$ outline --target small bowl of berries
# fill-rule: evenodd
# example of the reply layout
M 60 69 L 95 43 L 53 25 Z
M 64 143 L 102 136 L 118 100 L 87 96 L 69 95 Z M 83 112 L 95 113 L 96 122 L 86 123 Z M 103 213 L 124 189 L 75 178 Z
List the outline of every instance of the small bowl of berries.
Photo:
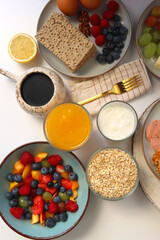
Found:
M 46 142 L 33 142 L 19 147 L 6 156 L 6 157 L 2 162 L 0 168 L 0 177 L 1 185 L 0 192 L 1 196 L 0 205 L 0 215 L 9 227 L 22 236 L 34 239 L 52 239 L 63 235 L 75 227 L 83 216 L 87 207 L 89 198 L 89 192 L 88 185 L 86 181 L 85 172 L 83 165 L 74 154 L 59 151 L 54 149 Z

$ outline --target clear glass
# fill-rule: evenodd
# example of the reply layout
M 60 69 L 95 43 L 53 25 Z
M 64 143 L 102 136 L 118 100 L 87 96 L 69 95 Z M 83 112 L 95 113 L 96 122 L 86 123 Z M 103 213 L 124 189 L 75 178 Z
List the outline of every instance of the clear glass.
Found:
M 113 147 L 108 147 L 101 149 L 95 152 L 91 157 L 88 162 L 86 169 L 86 177 L 88 185 L 91 191 L 96 195 L 101 198 L 105 200 L 112 201 L 116 201 L 121 200 L 131 195 L 136 189 L 139 183 L 139 179 L 140 173 L 139 167 L 137 162 L 133 155 L 127 151 L 121 148 L 115 147 L 117 148 Z M 97 153 L 108 149 L 118 149 L 123 151 L 131 156 L 134 161 L 135 164 L 137 169 L 137 178 L 135 183 L 132 189 L 131 190 L 131 191 L 124 195 L 120 197 L 116 198 L 110 198 L 104 197 L 104 196 L 99 194 L 93 190 L 91 185 L 88 179 L 88 173 L 87 175 L 88 169 L 89 164 L 92 159 Z
M 97 125 L 97 127 L 100 133 L 107 139 L 114 141 L 121 141 L 125 140 L 129 138 L 135 133 L 138 123 L 138 118 L 137 114 L 135 110 L 130 104 L 123 101 L 117 100 L 113 101 L 112 101 L 108 103 L 107 103 L 104 105 L 103 106 L 99 111 L 97 115 L 96 121 Z M 113 139 L 109 137 L 108 137 L 105 135 L 104 134 L 101 130 L 99 124 L 99 118 L 101 111 L 108 106 L 113 105 L 115 105 L 117 103 L 121 105 L 125 105 L 124 106 L 131 110 L 134 116 L 135 123 L 134 124 L 134 130 L 130 133 L 131 134 L 125 137 L 126 138 L 117 139 Z
M 44 134 L 47 140 L 52 147 L 59 150 L 66 152 L 68 152 L 80 149 L 82 147 L 87 143 L 91 136 L 92 131 L 93 127 L 92 119 L 91 116 L 88 111 L 84 107 L 77 103 L 71 102 L 62 102 L 64 103 L 60 103 L 51 108 L 48 112 L 44 120 L 43 128 Z M 52 144 L 48 138 L 46 133 L 45 130 L 45 122 L 47 118 L 48 115 L 52 110 L 53 109 L 59 105 L 65 104 L 68 103 L 74 104 L 79 106 L 83 109 L 84 109 L 87 114 L 88 114 L 91 124 L 91 129 L 90 134 L 86 140 L 83 144 L 76 148 L 76 147 L 72 149 L 67 149 L 69 150 L 65 149 L 62 149 L 57 147 Z

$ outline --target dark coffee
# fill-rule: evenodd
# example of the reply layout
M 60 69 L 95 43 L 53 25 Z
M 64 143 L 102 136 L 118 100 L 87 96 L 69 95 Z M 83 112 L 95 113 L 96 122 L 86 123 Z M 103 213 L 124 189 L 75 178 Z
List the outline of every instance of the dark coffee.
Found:
M 23 98 L 25 102 L 32 106 L 42 106 L 48 103 L 49 101 L 52 97 L 54 93 L 54 87 L 53 83 L 50 78 L 46 75 L 42 73 L 39 73 L 35 72 L 37 73 L 32 73 L 25 78 L 21 86 L 21 93 Z

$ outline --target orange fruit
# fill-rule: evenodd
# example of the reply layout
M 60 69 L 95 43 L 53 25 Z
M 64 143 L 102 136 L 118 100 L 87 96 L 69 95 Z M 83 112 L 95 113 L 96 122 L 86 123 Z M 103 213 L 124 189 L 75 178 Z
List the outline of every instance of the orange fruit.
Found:
M 14 35 L 11 39 L 8 46 L 8 51 L 11 58 L 15 61 L 21 63 L 27 63 L 31 61 L 36 57 L 37 53 L 37 44 L 35 40 L 29 35 L 24 33 L 21 33 Z

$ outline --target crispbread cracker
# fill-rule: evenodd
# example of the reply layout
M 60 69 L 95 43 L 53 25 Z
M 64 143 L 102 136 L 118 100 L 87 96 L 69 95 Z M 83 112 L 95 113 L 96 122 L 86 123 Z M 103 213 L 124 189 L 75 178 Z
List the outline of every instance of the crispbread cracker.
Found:
M 89 59 L 93 57 L 96 51 L 96 49 L 95 45 L 78 30 L 63 14 L 59 13 L 53 13 L 47 21 L 37 33 L 35 37 L 39 42 L 47 48 L 61 60 L 69 69 L 72 73 L 76 72 L 80 67 L 86 63 Z

